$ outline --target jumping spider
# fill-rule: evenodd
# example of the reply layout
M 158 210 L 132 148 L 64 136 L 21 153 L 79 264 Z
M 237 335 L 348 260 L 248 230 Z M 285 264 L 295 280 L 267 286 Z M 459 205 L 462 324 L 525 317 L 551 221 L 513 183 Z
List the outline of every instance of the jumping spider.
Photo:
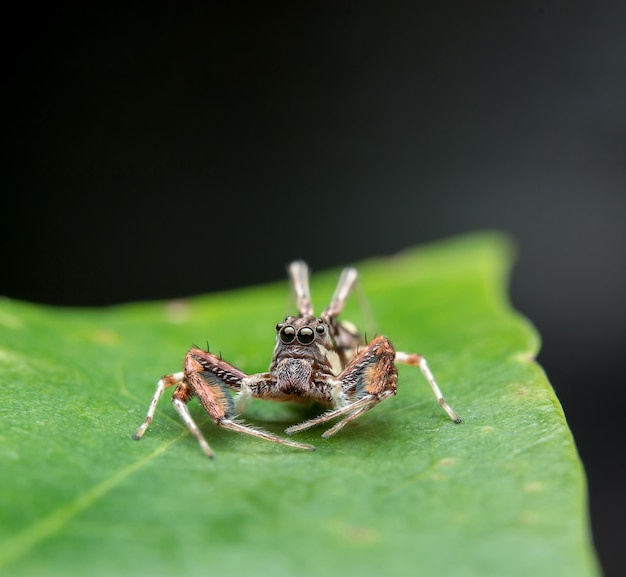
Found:
M 183 371 L 164 376 L 159 380 L 145 420 L 134 436 L 137 441 L 141 438 L 152 421 L 158 401 L 166 388 L 176 386 L 172 399 L 175 408 L 208 457 L 215 455 L 188 410 L 187 403 L 195 395 L 217 426 L 302 449 L 315 450 L 314 446 L 293 441 L 250 426 L 236 419 L 252 397 L 280 401 L 316 402 L 331 409 L 319 416 L 284 430 L 289 436 L 339 417 L 343 418 L 322 434 L 323 439 L 329 437 L 382 401 L 396 394 L 397 370 L 395 362 L 419 367 L 430 385 L 440 405 L 454 422 L 460 423 L 459 417 L 445 401 L 424 358 L 417 354 L 397 352 L 386 337 L 380 335 L 367 344 L 352 324 L 337 320 L 357 279 L 357 271 L 353 268 L 344 268 L 329 306 L 318 317 L 314 316 L 309 288 L 307 264 L 296 260 L 288 269 L 297 300 L 298 316 L 290 316 L 275 325 L 276 343 L 268 372 L 248 375 L 210 352 L 194 347 L 185 356 Z

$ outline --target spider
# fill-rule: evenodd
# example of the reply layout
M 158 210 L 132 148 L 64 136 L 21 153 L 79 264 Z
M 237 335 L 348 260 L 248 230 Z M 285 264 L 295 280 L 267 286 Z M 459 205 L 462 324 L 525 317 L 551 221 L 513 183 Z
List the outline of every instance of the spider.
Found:
M 359 273 L 353 268 L 345 268 L 342 272 L 336 289 L 328 307 L 318 316 L 314 315 L 309 287 L 309 273 L 307 265 L 300 260 L 289 264 L 288 270 L 297 301 L 298 316 L 288 316 L 275 326 L 276 342 L 269 370 L 261 373 L 249 375 L 210 352 L 194 347 L 185 355 L 183 371 L 163 376 L 158 382 L 144 422 L 134 435 L 134 439 L 140 440 L 153 419 L 157 404 L 165 389 L 176 386 L 171 402 L 207 457 L 214 458 L 213 452 L 189 411 L 187 404 L 195 395 L 215 424 L 224 428 L 301 449 L 314 450 L 314 446 L 278 436 L 247 424 L 237 418 L 252 397 L 278 401 L 315 402 L 330 409 L 319 416 L 287 428 L 284 432 L 289 435 L 326 423 L 336 418 L 341 419 L 322 434 L 322 438 L 328 438 L 382 401 L 396 394 L 398 373 L 395 363 L 402 363 L 420 368 L 442 408 L 455 423 L 461 422 L 457 414 L 446 402 L 425 360 L 421 355 L 396 351 L 386 336 L 379 336 L 367 343 L 352 323 L 337 320 L 356 281 Z

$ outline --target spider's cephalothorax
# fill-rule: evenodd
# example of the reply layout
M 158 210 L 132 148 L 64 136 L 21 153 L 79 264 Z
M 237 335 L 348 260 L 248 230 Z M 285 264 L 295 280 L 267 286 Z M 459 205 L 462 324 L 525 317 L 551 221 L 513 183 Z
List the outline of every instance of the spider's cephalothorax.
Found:
M 336 375 L 337 365 L 332 362 L 337 356 L 334 352 L 333 342 L 329 332 L 329 327 L 322 318 L 308 317 L 290 317 L 276 325 L 277 339 L 269 370 L 276 378 L 272 389 L 266 396 L 279 400 L 309 400 L 331 405 L 332 398 L 328 397 L 328 392 L 323 384 Z
M 300 448 L 314 450 L 314 446 L 296 442 L 250 426 L 235 419 L 245 408 L 247 401 L 253 397 L 280 401 L 316 402 L 330 408 L 322 415 L 286 429 L 286 434 L 292 434 L 340 417 L 339 421 L 321 436 L 327 438 L 383 400 L 396 394 L 397 371 L 395 362 L 418 366 L 428 381 L 441 406 L 455 423 L 461 420 L 445 401 L 423 357 L 419 355 L 397 352 L 386 337 L 380 336 L 366 344 L 354 326 L 337 318 L 343 309 L 346 300 L 357 279 L 357 271 L 352 268 L 345 268 L 330 303 L 319 317 L 314 316 L 308 281 L 308 268 L 303 261 L 295 261 L 288 268 L 296 295 L 299 316 L 290 316 L 276 324 L 276 344 L 268 372 L 248 375 L 210 352 L 194 347 L 186 354 L 183 371 L 164 376 L 159 381 L 145 420 L 133 437 L 140 440 L 151 422 L 158 402 L 165 388 L 176 386 L 172 399 L 173 404 L 207 456 L 213 457 L 213 452 L 187 409 L 187 402 L 195 395 L 216 425 L 269 440 Z

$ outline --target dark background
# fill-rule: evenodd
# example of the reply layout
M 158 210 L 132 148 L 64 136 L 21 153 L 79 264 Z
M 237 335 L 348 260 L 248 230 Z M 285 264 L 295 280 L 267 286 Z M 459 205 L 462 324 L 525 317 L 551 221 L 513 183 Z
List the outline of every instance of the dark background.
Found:
M 390 254 L 408 246 L 483 228 L 506 230 L 517 239 L 520 252 L 511 287 L 513 304 L 538 326 L 544 343 L 539 357 L 561 399 L 588 473 L 594 538 L 607 576 L 624 575 L 624 358 L 626 311 L 626 2 L 531 1 L 494 3 L 338 2 L 247 5 L 234 2 L 184 9 L 153 3 L 121 9 L 75 8 L 61 2 L 41 8 L 31 4 L 5 14 L 4 86 L 5 104 L 2 233 L 3 259 L 0 294 L 31 301 L 67 305 L 95 305 L 183 296 L 284 278 L 284 265 L 294 257 L 305 257 L 316 270 L 375 255 Z

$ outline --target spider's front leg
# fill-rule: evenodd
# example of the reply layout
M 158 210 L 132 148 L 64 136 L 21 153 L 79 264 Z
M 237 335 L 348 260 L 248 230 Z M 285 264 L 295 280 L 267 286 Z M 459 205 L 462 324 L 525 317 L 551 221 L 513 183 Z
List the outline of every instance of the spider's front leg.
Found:
M 344 405 L 327 412 L 318 417 L 286 429 L 286 434 L 292 434 L 329 421 L 337 417 L 345 417 L 321 436 L 325 438 L 332 436 L 350 422 L 363 414 L 380 402 L 396 394 L 397 370 L 394 363 L 395 355 L 395 350 L 387 338 L 383 336 L 379 336 L 361 349 L 344 370 L 337 378 L 337 382 L 341 387 L 341 398 L 336 404 Z
M 157 403 L 165 388 L 178 385 L 172 397 L 172 402 L 177 411 L 208 457 L 214 458 L 213 452 L 190 413 L 187 404 L 195 395 L 216 425 L 235 431 L 295 447 L 314 451 L 314 446 L 295 442 L 247 425 L 236 420 L 236 403 L 229 391 L 237 391 L 244 400 L 249 393 L 249 384 L 254 383 L 258 386 L 262 386 L 264 380 L 272 380 L 273 376 L 269 373 L 249 376 L 215 355 L 197 348 L 192 348 L 186 355 L 184 363 L 184 372 L 166 376 L 159 381 L 145 421 L 133 438 L 140 439 L 152 420 Z

